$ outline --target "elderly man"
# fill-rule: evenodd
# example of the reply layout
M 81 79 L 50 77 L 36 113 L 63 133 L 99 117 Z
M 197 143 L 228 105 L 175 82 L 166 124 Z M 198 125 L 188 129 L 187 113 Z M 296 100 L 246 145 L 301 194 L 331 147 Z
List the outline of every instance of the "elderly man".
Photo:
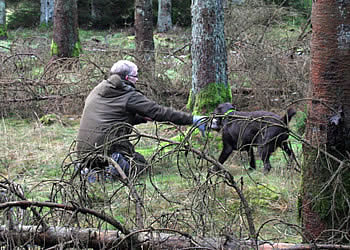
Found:
M 174 109 L 162 106 L 149 99 L 136 89 L 135 84 L 138 79 L 138 67 L 132 62 L 125 60 L 120 60 L 113 65 L 110 71 L 110 75 L 108 79 L 103 81 L 93 89 L 85 101 L 85 105 L 80 123 L 80 127 L 77 139 L 77 151 L 82 155 L 94 151 L 106 154 L 114 159 L 128 176 L 131 169 L 132 163 L 135 158 L 138 162 L 145 163 L 144 157 L 136 153 L 133 145 L 129 140 L 128 136 L 132 131 L 132 126 L 152 120 L 161 122 L 168 121 L 178 125 L 188 125 L 197 124 L 203 134 L 205 130 L 205 124 L 199 122 L 202 116 L 193 116 L 192 114 L 174 110 Z M 113 175 L 118 176 L 118 172 L 113 167 L 109 166 L 109 172 Z

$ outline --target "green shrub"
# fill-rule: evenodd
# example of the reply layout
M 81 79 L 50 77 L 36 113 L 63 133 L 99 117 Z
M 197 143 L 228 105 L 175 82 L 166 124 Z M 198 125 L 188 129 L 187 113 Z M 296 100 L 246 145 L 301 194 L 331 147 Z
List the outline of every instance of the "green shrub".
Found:
M 50 125 L 59 120 L 59 117 L 55 114 L 48 114 L 46 115 L 45 115 L 40 118 L 40 122 L 44 125 Z

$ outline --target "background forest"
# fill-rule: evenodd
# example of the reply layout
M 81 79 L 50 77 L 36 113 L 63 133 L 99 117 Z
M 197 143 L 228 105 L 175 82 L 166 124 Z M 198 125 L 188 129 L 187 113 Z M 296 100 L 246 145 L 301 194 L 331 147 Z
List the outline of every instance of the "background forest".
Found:
M 134 1 L 120 0 L 111 1 L 109 0 L 78 0 L 78 4 L 79 26 L 84 29 L 97 29 L 122 28 L 131 27 L 134 22 Z M 40 2 L 37 0 L 6 0 L 7 7 L 10 14 L 7 21 L 8 26 L 10 29 L 22 27 L 37 27 L 40 23 Z M 191 26 L 191 0 L 172 0 L 172 18 L 173 22 L 176 26 L 187 27 Z M 261 2 L 269 5 L 273 4 L 285 8 L 292 8 L 300 14 L 305 17 L 309 16 L 311 12 L 311 0 L 298 0 L 294 1 L 290 0 L 266 0 Z M 158 6 L 158 0 L 153 0 L 154 23 L 156 24 L 157 20 Z M 227 0 L 227 3 L 242 3 L 245 1 L 237 0 Z M 252 4 L 257 1 L 246 1 L 246 4 Z M 94 7 L 94 15 L 92 15 L 91 8 L 92 4 Z
M 224 165 L 235 180 L 228 183 L 223 176 L 213 176 L 208 170 L 218 156 L 222 146 L 219 133 L 211 132 L 203 139 L 194 128 L 178 127 L 171 124 L 155 123 L 138 126 L 133 133 L 137 150 L 144 155 L 152 166 L 148 174 L 134 177 L 128 183 L 105 180 L 91 185 L 79 179 L 74 170 L 77 159 L 74 149 L 74 143 L 85 98 L 91 89 L 105 77 L 113 63 L 121 58 L 138 61 L 139 55 L 135 49 L 134 18 L 134 1 L 113 0 L 78 1 L 79 35 L 83 52 L 78 58 L 52 59 L 50 53 L 52 34 L 51 24 L 40 23 L 40 3 L 36 1 L 7 1 L 7 17 L 8 39 L 0 42 L 0 81 L 1 86 L 0 97 L 1 116 L 0 134 L 3 141 L 0 147 L 1 186 L 7 195 L 4 201 L 22 201 L 24 206 L 3 211 L 2 225 L 49 226 L 55 239 L 55 229 L 78 229 L 91 228 L 98 234 L 110 233 L 112 238 L 93 242 L 76 233 L 65 235 L 51 245 L 81 248 L 89 246 L 105 247 L 117 239 L 119 247 L 139 241 L 134 235 L 146 237 L 148 242 L 161 242 L 172 237 L 181 241 L 189 240 L 190 244 L 182 247 L 201 246 L 212 249 L 224 246 L 231 248 L 246 244 L 250 247 L 255 243 L 247 241 L 254 227 L 258 244 L 282 242 L 300 243 L 303 237 L 298 214 L 300 183 L 300 166 L 295 162 L 290 162 L 280 150 L 275 153 L 272 160 L 273 169 L 269 175 L 262 174 L 262 163 L 258 161 L 258 171 L 248 172 L 248 158 L 244 152 L 237 152 Z M 234 102 L 240 110 L 250 111 L 263 109 L 282 114 L 292 103 L 298 111 L 291 124 L 291 144 L 300 164 L 301 160 L 301 147 L 304 136 L 306 109 L 305 98 L 309 89 L 311 0 L 265 0 L 228 1 L 225 10 L 225 31 L 228 59 L 228 76 Z M 161 104 L 185 111 L 191 87 L 191 0 L 172 0 L 173 29 L 165 33 L 157 32 L 157 15 L 158 1 L 153 1 L 155 53 L 155 75 L 147 75 L 140 64 L 140 81 L 137 85 L 147 96 Z M 36 240 L 35 228 L 22 228 L 31 233 L 22 242 Z M 94 15 L 90 12 L 93 1 Z M 137 229 L 146 235 L 136 234 Z
M 310 29 L 309 22 L 311 1 L 288 1 L 246 1 L 244 5 L 230 4 L 225 8 L 225 34 L 227 43 L 229 80 L 235 95 L 235 102 L 241 108 L 253 106 L 249 109 L 270 109 L 275 106 L 280 107 L 281 102 L 287 103 L 304 95 L 306 89 L 305 85 L 308 81 L 308 63 Z M 79 35 L 83 45 L 84 54 L 81 58 L 91 61 L 98 66 L 99 70 L 87 72 L 82 78 L 73 80 L 83 83 L 74 85 L 78 88 L 87 90 L 76 93 L 70 93 L 67 97 L 65 88 L 75 88 L 71 86 L 52 86 L 49 94 L 35 93 L 35 95 L 44 96 L 58 94 L 64 96 L 64 101 L 56 106 L 44 104 L 46 111 L 40 110 L 41 103 L 35 102 L 37 113 L 49 113 L 51 109 L 57 109 L 61 112 L 80 113 L 82 102 L 89 90 L 96 82 L 99 73 L 106 74 L 118 56 L 136 60 L 140 60 L 135 51 L 133 23 L 134 17 L 133 1 L 118 1 L 96 0 L 92 1 L 78 1 Z M 189 91 L 191 87 L 191 61 L 190 54 L 191 30 L 191 1 L 172 1 L 172 20 L 174 27 L 169 33 L 157 33 L 157 1 L 153 1 L 153 11 L 155 32 L 154 36 L 157 56 L 156 65 L 156 79 L 148 79 L 147 74 L 142 78 L 141 89 L 162 104 L 171 105 L 182 110 L 187 102 Z M 3 41 L 4 49 L 8 47 L 17 48 L 17 44 L 25 43 L 16 57 L 28 57 L 22 63 L 28 60 L 29 64 L 38 63 L 38 59 L 45 63 L 50 61 L 50 49 L 47 45 L 52 36 L 52 28 L 49 21 L 40 23 L 40 3 L 36 1 L 7 1 L 7 26 L 10 32 L 8 41 Z M 41 73 L 36 66 L 33 71 L 25 74 L 34 74 L 31 79 L 39 77 Z M 73 94 L 75 98 L 74 105 L 64 104 Z M 270 91 L 281 91 L 276 98 L 270 98 Z M 94 16 L 90 15 L 92 2 L 95 7 Z M 38 34 L 32 38 L 30 29 L 34 29 Z M 256 90 L 259 86 L 259 91 L 242 95 L 243 92 Z M 91 74 L 97 74 L 96 78 L 84 79 Z M 38 51 L 42 52 L 37 59 L 32 58 L 38 55 Z M 27 108 L 31 108 L 30 103 L 24 103 Z M 254 96 L 254 103 L 250 103 L 253 99 L 248 96 Z M 157 82 L 157 87 L 150 82 Z M 177 94 L 173 96 L 173 88 Z M 78 98 L 81 102 L 75 102 Z M 26 96 L 31 93 L 27 91 Z

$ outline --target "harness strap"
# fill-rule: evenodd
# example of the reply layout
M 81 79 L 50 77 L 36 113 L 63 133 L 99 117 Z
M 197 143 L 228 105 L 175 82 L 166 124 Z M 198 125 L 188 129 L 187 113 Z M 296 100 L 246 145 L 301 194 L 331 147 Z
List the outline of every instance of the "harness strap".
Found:
M 229 115 L 229 113 L 236 111 L 235 109 L 230 109 L 224 113 L 225 116 Z

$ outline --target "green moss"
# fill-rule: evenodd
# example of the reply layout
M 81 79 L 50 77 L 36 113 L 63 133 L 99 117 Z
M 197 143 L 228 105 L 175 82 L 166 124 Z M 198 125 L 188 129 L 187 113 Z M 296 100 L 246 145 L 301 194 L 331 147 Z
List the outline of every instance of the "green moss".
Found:
M 57 43 L 52 40 L 51 47 L 51 56 L 58 55 L 59 52 Z
M 187 107 L 189 110 L 193 110 L 193 109 L 195 102 L 195 96 L 192 90 L 191 90 L 189 94 L 188 103 L 187 102 Z
M 199 93 L 195 94 L 191 90 L 187 106 L 187 108 L 193 112 L 193 114 L 198 114 L 209 113 L 214 110 L 217 105 L 224 102 L 232 102 L 232 95 L 230 87 L 220 83 L 209 83 L 206 87 L 201 89 Z
M 82 47 L 80 41 L 78 40 L 75 44 L 73 49 L 72 56 L 73 57 L 79 57 L 79 56 L 82 51 Z M 52 40 L 51 47 L 51 56 L 58 55 L 59 53 L 59 49 L 57 43 Z
M 50 125 L 59 120 L 59 117 L 55 114 L 48 114 L 46 115 L 45 115 L 40 118 L 40 122 L 44 125 Z
M 82 49 L 81 42 L 78 40 L 75 44 L 72 55 L 74 57 L 79 57 L 82 52 Z

